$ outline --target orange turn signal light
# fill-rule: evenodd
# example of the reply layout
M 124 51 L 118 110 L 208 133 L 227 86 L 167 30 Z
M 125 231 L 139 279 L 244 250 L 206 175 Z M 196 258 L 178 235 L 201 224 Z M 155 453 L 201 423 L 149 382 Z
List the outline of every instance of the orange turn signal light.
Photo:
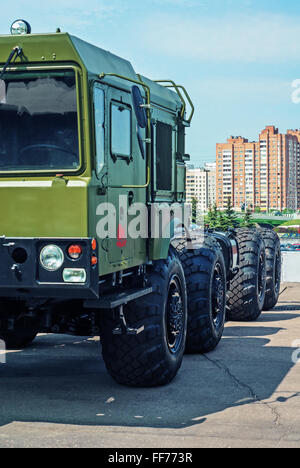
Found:
M 91 259 L 91 263 L 93 267 L 94 266 L 97 265 L 98 261 L 98 258 L 97 257 L 93 255 Z
M 92 250 L 96 250 L 97 246 L 97 242 L 95 238 L 94 238 L 91 243 L 92 246 Z

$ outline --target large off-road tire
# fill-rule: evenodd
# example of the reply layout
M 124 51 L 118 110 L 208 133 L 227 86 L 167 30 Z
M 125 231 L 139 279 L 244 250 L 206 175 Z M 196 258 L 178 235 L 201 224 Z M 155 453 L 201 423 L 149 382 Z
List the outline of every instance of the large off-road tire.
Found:
M 266 274 L 267 278 L 266 287 L 266 292 L 263 310 L 267 311 L 273 309 L 277 304 L 280 292 L 281 276 L 281 257 L 280 240 L 277 234 L 273 230 L 269 229 L 260 229 L 261 234 L 264 240 L 266 249 Z
M 265 245 L 262 237 L 258 230 L 254 229 L 237 229 L 237 238 L 239 249 L 239 271 L 231 282 L 227 296 L 228 311 L 227 312 L 227 319 L 234 321 L 255 321 L 261 314 L 265 300 L 266 284 L 266 256 Z
M 138 329 L 144 325 L 144 331 L 137 335 L 114 335 L 113 331 L 119 324 L 119 320 L 114 317 L 112 311 L 107 311 L 102 315 L 101 336 L 103 358 L 109 373 L 118 383 L 129 386 L 140 387 L 150 387 L 168 384 L 176 375 L 181 365 L 185 349 L 187 322 L 187 303 L 186 284 L 182 266 L 173 248 L 171 248 L 167 259 L 154 262 L 149 274 L 149 286 L 153 286 L 153 293 L 129 304 L 124 308 L 125 318 L 129 327 Z
M 226 269 L 221 249 L 215 240 L 205 235 L 203 244 L 193 249 L 189 249 L 185 240 L 176 241 L 175 245 L 184 269 L 187 285 L 188 307 L 188 321 L 186 351 L 188 353 L 206 353 L 215 349 L 222 338 L 224 328 L 226 309 Z

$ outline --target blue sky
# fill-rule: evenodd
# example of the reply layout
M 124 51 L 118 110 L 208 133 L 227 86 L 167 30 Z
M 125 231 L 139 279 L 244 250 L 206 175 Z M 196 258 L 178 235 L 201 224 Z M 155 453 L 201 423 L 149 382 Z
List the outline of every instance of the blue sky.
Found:
M 187 132 L 187 151 L 191 154 L 193 163 L 200 164 L 215 159 L 215 144 L 226 140 L 229 135 L 242 135 L 252 140 L 256 139 L 259 132 L 266 125 L 277 125 L 282 132 L 289 128 L 300 128 L 300 104 L 294 104 L 291 98 L 293 81 L 300 78 L 300 0 L 91 0 L 54 0 L 50 1 L 16 0 L 12 2 L 5 2 L 1 9 L 0 34 L 8 33 L 11 21 L 22 16 L 31 23 L 33 32 L 52 32 L 58 27 L 130 60 L 137 71 L 154 79 L 170 78 L 185 85 L 191 95 L 196 106 L 196 114 L 191 128 Z

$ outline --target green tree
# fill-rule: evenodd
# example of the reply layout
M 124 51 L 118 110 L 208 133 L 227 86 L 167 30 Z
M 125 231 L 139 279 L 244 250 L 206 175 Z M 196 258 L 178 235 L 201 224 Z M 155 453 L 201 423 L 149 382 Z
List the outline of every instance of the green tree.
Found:
M 245 212 L 243 218 L 242 223 L 241 223 L 243 227 L 251 228 L 254 224 L 254 222 L 252 220 L 252 212 L 250 208 L 248 207 Z
M 227 207 L 224 213 L 223 225 L 224 229 L 232 228 L 236 228 L 237 227 L 239 223 L 238 222 L 237 215 L 233 208 L 233 206 L 231 202 L 231 198 L 229 196 L 227 203 Z
M 197 220 L 197 208 L 198 200 L 194 197 L 192 200 L 192 223 L 196 224 Z
M 205 222 L 211 229 L 215 229 L 218 223 L 218 210 L 216 205 L 215 203 L 213 207 L 210 206 L 209 209 L 207 216 L 205 218 Z
M 226 231 L 228 228 L 228 223 L 225 214 L 225 212 L 219 211 L 218 210 L 217 221 L 215 227 L 216 230 L 222 231 Z
M 293 214 L 296 212 L 294 210 L 290 209 L 286 208 L 288 209 L 285 209 L 281 212 L 284 214 Z

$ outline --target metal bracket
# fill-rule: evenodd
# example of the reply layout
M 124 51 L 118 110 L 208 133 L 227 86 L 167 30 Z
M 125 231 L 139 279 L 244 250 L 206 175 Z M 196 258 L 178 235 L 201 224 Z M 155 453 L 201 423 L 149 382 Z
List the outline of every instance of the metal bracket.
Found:
M 126 291 L 121 291 L 101 296 L 99 300 L 88 300 L 84 301 L 84 307 L 92 309 L 108 309 L 113 310 L 125 305 L 132 301 L 134 301 L 150 294 L 154 291 L 152 287 L 146 287 L 144 288 L 134 289 Z M 115 278 L 115 286 L 117 283 L 117 278 L 114 272 Z
M 22 279 L 22 272 L 19 266 L 20 265 L 14 264 L 10 270 L 14 272 L 16 277 L 18 281 L 21 281 Z
M 120 325 L 113 330 L 113 335 L 123 335 L 121 334 L 133 335 L 135 336 L 140 334 L 141 333 L 145 330 L 144 326 L 139 327 L 141 328 L 136 329 L 129 327 L 127 323 L 125 318 L 123 305 L 122 305 L 117 309 L 119 309 L 120 323 Z

